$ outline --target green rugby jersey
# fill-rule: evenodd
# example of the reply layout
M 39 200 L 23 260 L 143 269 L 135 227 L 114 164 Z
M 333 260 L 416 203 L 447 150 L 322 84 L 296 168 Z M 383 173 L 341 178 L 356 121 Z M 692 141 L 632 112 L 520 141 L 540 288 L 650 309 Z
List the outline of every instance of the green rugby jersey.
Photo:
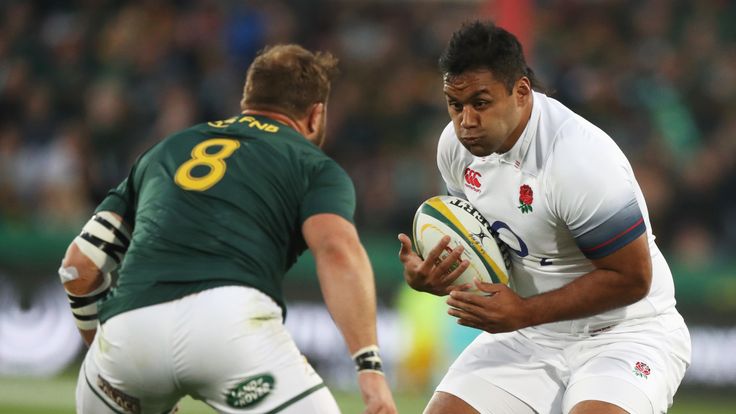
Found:
M 120 268 L 117 284 L 100 304 L 99 315 L 102 322 L 122 312 L 179 298 L 201 290 L 224 285 L 247 285 L 258 289 L 271 297 L 285 309 L 281 286 L 284 274 L 307 247 L 300 228 L 308 217 L 320 213 L 334 213 L 352 221 L 355 207 L 355 193 L 351 179 L 339 165 L 294 129 L 263 116 L 243 115 L 226 120 L 197 125 L 168 137 L 143 154 L 136 162 L 126 180 L 108 194 L 95 211 L 115 211 L 134 228 L 131 243 Z

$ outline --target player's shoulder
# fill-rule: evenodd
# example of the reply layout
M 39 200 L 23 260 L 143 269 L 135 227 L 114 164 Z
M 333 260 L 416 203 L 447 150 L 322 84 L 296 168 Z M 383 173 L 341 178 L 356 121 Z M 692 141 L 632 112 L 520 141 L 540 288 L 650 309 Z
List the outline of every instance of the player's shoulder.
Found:
M 589 151 L 595 152 L 616 145 L 609 135 L 596 125 L 553 98 L 543 95 L 542 103 L 544 107 L 542 122 L 546 124 L 545 130 L 552 135 L 553 146 L 552 150 L 556 152 L 561 151 L 568 153 L 577 153 Z
M 549 139 L 550 144 L 545 163 L 543 174 L 547 179 L 561 183 L 577 183 L 588 182 L 592 185 L 605 182 L 620 173 L 628 170 L 628 160 L 613 139 L 605 132 L 594 124 L 552 98 L 547 99 L 551 114 L 548 123 L 555 128 L 548 128 L 548 133 L 554 135 Z
M 576 163 L 576 161 L 594 160 L 607 157 L 621 157 L 622 153 L 612 138 L 600 128 L 588 120 L 573 111 L 555 99 L 541 94 L 543 98 L 539 100 L 543 106 L 541 121 L 542 126 L 541 133 L 549 135 L 545 139 L 549 144 L 547 162 L 548 166 L 552 165 L 563 166 Z

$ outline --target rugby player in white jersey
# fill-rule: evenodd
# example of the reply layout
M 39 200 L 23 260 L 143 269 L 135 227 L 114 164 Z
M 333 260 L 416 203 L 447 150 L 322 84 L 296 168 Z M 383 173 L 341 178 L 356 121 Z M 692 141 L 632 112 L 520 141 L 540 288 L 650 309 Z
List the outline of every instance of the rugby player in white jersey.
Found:
M 454 33 L 440 60 L 449 115 L 452 121 L 439 137 L 437 164 L 450 194 L 467 199 L 488 221 L 491 229 L 512 252 L 511 285 L 476 283 L 486 296 L 475 295 L 449 285 L 469 264 L 464 260 L 453 272 L 448 270 L 460 259 L 460 247 L 442 262 L 434 263 L 447 245 L 447 237 L 423 260 L 412 251 L 409 237 L 399 234 L 405 280 L 413 289 L 447 297 L 448 311 L 460 324 L 485 331 L 458 357 L 437 388 L 424 414 L 506 413 L 645 414 L 666 412 L 690 362 L 690 337 L 683 320 L 675 308 L 673 280 L 668 265 L 655 244 L 643 196 L 627 158 L 607 134 L 547 95 L 534 91 L 537 81 L 525 62 L 521 46 L 515 36 L 491 23 L 473 22 Z

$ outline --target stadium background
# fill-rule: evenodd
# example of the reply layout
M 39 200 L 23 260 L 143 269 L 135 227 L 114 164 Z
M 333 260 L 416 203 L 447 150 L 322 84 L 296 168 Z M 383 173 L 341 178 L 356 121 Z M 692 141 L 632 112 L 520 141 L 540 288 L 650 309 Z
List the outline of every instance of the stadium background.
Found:
M 327 152 L 343 165 L 355 181 L 358 194 L 357 223 L 374 264 L 379 291 L 380 333 L 389 375 L 404 412 L 418 412 L 447 365 L 476 332 L 458 327 L 444 313 L 443 301 L 403 288 L 396 233 L 409 231 L 415 207 L 427 197 L 444 192 L 434 164 L 435 140 L 447 121 L 436 60 L 452 32 L 466 19 L 490 17 L 519 36 L 531 66 L 557 98 L 610 133 L 630 158 L 646 197 L 657 240 L 673 267 L 679 307 L 692 329 L 694 360 L 671 412 L 681 413 L 736 412 L 736 187 L 736 2 L 724 0 L 683 1 L 651 0 L 462 0 L 124 1 L 105 0 L 45 1 L 4 0 L 0 2 L 0 413 L 72 412 L 74 376 L 83 351 L 55 272 L 65 247 L 107 191 L 126 175 L 135 155 L 167 134 L 197 122 L 227 118 L 237 112 L 246 67 L 259 48 L 277 42 L 296 42 L 313 49 L 332 50 L 341 60 L 341 75 L 331 93 Z M 339 395 L 346 412 L 357 412 L 354 375 L 340 338 L 321 305 L 311 260 L 307 255 L 287 277 L 288 326 L 307 355 Z M 209 412 L 190 401 L 183 412 Z

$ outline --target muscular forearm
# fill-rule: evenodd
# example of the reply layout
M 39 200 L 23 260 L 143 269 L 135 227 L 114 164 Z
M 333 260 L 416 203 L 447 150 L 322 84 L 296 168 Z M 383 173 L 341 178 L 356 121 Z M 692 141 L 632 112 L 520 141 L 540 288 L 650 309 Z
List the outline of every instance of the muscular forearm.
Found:
M 346 343 L 351 354 L 368 345 L 377 344 L 375 320 L 376 320 L 376 307 L 374 281 L 370 263 L 364 249 L 359 246 L 351 248 L 338 247 L 319 256 L 317 260 L 317 270 L 324 299 L 330 313 L 345 339 Z
M 62 261 L 59 271 L 59 275 L 64 288 L 69 297 L 76 323 L 82 337 L 87 345 L 91 343 L 96 333 L 97 321 L 97 300 L 105 295 L 109 290 L 111 282 L 110 272 L 114 270 L 122 259 L 130 239 L 130 231 L 117 213 L 102 212 L 95 215 L 84 227 L 81 234 L 75 238 L 69 246 Z
M 452 291 L 447 302 L 450 306 L 448 313 L 458 318 L 458 323 L 494 333 L 505 332 L 547 323 L 583 318 L 631 304 L 645 297 L 651 285 L 652 270 L 646 235 L 645 234 L 613 254 L 592 261 L 594 270 L 575 279 L 566 285 L 554 290 L 526 298 L 522 298 L 505 285 L 476 282 L 477 287 L 489 295 L 478 296 L 468 292 Z
M 372 270 L 367 254 L 356 236 L 343 239 L 338 243 L 321 244 L 314 252 L 317 265 L 317 270 L 324 299 L 330 313 L 345 339 L 349 352 L 353 356 L 358 372 L 358 382 L 363 400 L 367 408 L 365 413 L 395 413 L 396 411 L 388 385 L 382 371 L 382 366 L 377 346 L 375 289 Z
M 643 298 L 648 292 L 649 284 L 637 278 L 633 278 L 611 270 L 597 269 L 587 274 L 582 276 L 561 288 L 525 299 L 526 314 L 530 317 L 529 326 L 552 322 L 575 319 L 586 317 L 631 304 Z
M 64 288 L 69 295 L 74 295 L 80 297 L 90 293 L 99 288 L 104 282 L 104 276 L 97 267 L 90 259 L 83 255 L 76 244 L 72 243 L 67 250 L 66 254 L 62 261 L 61 268 L 66 269 L 65 274 L 73 274 L 76 278 L 66 280 L 62 280 Z M 78 328 L 81 336 L 86 345 L 90 345 L 96 333 L 96 328 L 82 327 L 78 322 Z

